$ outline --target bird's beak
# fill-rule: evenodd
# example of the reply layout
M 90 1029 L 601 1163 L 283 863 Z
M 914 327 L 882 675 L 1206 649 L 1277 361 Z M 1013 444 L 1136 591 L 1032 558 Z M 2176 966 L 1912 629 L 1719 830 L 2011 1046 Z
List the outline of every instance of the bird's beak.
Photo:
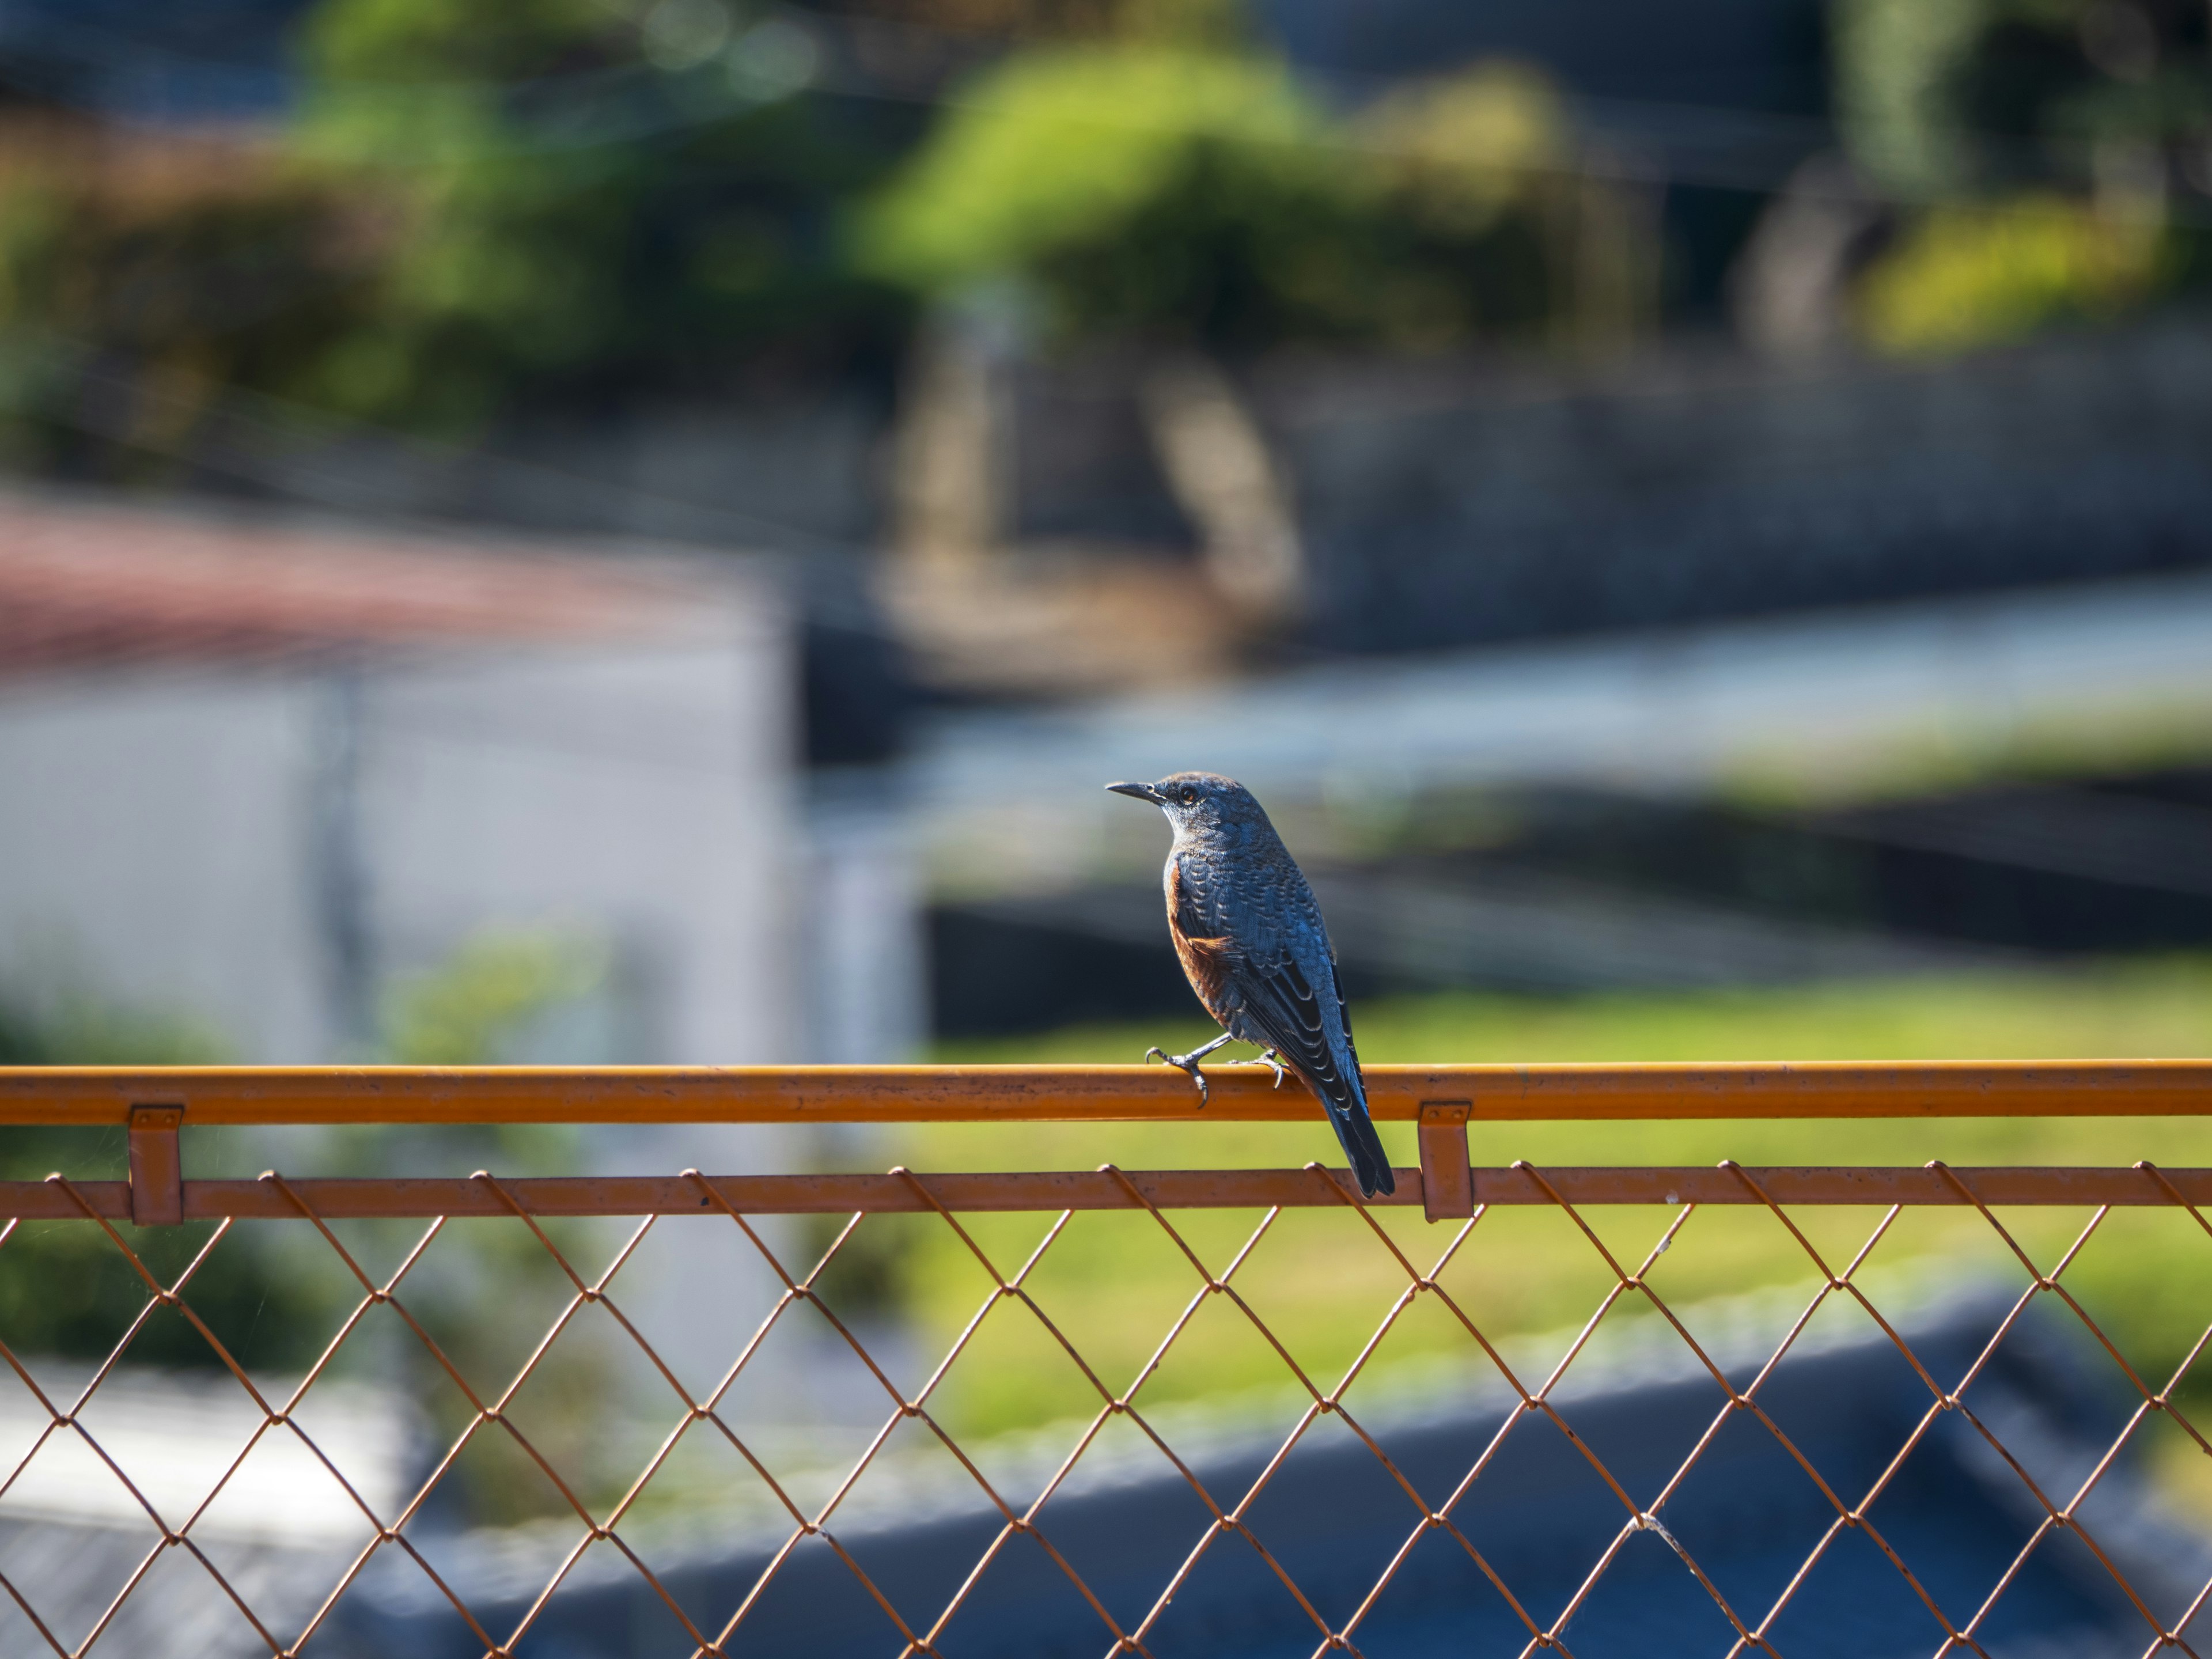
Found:
M 1157 805 L 1162 804 L 1160 796 L 1152 786 L 1145 782 L 1113 782 L 1106 786 L 1109 791 L 1127 795 Z

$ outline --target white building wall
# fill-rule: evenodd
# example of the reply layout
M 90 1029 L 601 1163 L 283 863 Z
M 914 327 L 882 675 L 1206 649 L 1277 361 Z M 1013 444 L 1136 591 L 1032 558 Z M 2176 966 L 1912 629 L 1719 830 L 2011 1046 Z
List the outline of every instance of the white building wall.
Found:
M 928 1037 L 923 875 L 906 804 L 881 781 L 848 781 L 817 789 L 808 806 L 805 908 L 809 1059 L 823 1063 L 886 1064 L 911 1061 L 921 1055 Z
M 359 795 L 367 890 L 382 955 L 392 969 L 434 964 L 475 934 L 549 927 L 593 933 L 609 942 L 647 1018 L 624 1023 L 636 1046 L 587 1058 L 627 1062 L 760 1065 L 805 1058 L 804 974 L 795 970 L 794 874 L 805 866 L 793 766 L 795 677 L 783 637 L 757 631 L 730 645 L 517 654 L 378 676 L 362 697 Z M 753 1247 L 725 1218 L 663 1218 L 616 1283 L 616 1300 L 695 1395 L 710 1390 L 781 1289 Z M 747 1172 L 803 1167 L 809 1149 L 793 1129 L 695 1125 L 601 1126 L 587 1131 L 586 1164 L 593 1173 Z M 636 1352 L 608 1330 L 639 1407 L 666 1407 L 666 1387 Z
M 62 985 L 119 1004 L 203 1021 L 240 1060 L 269 1063 L 337 1059 L 347 1039 L 334 937 L 352 906 L 375 978 L 430 965 L 484 931 L 562 927 L 605 937 L 630 969 L 652 1014 L 600 1060 L 754 1064 L 804 1057 L 804 985 L 792 969 L 791 875 L 804 859 L 793 775 L 793 667 L 781 619 L 763 608 L 702 642 L 472 651 L 330 669 L 143 672 L 0 684 L 0 988 L 33 996 Z
M 241 1061 L 309 1062 L 347 1056 L 346 1012 L 333 936 L 353 906 L 372 983 L 435 964 L 476 935 L 556 927 L 609 942 L 645 1018 L 599 1028 L 619 1034 L 610 1050 L 562 1057 L 609 1062 L 768 1063 L 805 1058 L 805 971 L 795 967 L 794 872 L 803 869 L 805 829 L 798 815 L 792 633 L 775 604 L 760 595 L 684 641 L 448 651 L 316 669 L 135 672 L 0 683 L 0 994 L 34 998 L 58 985 L 118 1004 L 202 1022 Z M 619 1280 L 619 1299 L 686 1382 L 703 1389 L 735 1354 L 781 1288 L 727 1220 L 665 1220 Z M 808 1151 L 790 1130 L 672 1126 L 588 1130 L 586 1167 L 597 1170 L 738 1172 L 795 1166 Z M 295 1169 L 316 1157 L 313 1135 L 272 1136 L 260 1152 Z M 624 1364 L 643 1403 L 667 1391 L 641 1358 Z
M 331 1042 L 307 876 L 312 687 L 296 677 L 143 672 L 99 678 L 76 676 L 0 688 L 0 989 L 24 998 L 78 993 L 201 1022 L 243 1059 L 294 1063 L 325 1058 Z
M 656 1006 L 635 1049 L 607 1059 L 693 1064 L 763 1063 L 800 1057 L 799 1003 L 787 963 L 792 944 L 787 877 L 801 851 L 791 765 L 789 674 L 780 643 L 756 639 L 744 650 L 706 647 L 520 656 L 378 677 L 363 696 L 359 803 L 370 909 L 393 965 L 433 962 L 483 928 L 568 925 L 602 933 L 629 961 Z

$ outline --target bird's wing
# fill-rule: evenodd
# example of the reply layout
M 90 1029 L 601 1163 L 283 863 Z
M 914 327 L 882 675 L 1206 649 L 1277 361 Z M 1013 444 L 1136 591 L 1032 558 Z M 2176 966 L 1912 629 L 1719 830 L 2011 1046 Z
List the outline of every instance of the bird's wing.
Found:
M 1364 1086 L 1346 1025 L 1337 1028 L 1341 1042 L 1331 1042 L 1321 995 L 1333 996 L 1341 1010 L 1342 994 L 1332 960 L 1322 955 L 1328 991 L 1319 994 L 1294 953 L 1285 952 L 1271 971 L 1254 972 L 1248 963 L 1231 973 L 1243 997 L 1245 1022 L 1262 1033 L 1284 1061 L 1301 1075 L 1322 1102 L 1364 1196 L 1395 1193 L 1395 1182 L 1388 1156 L 1366 1110 Z
M 1239 995 L 1244 1014 L 1285 1061 L 1306 1079 L 1328 1105 L 1338 1112 L 1364 1108 L 1364 1094 L 1350 1049 L 1348 1026 L 1344 1026 L 1346 1054 L 1341 1060 L 1331 1043 L 1322 996 L 1334 997 L 1340 1012 L 1343 1001 L 1332 963 L 1328 964 L 1325 988 L 1317 988 L 1293 951 L 1282 951 L 1271 962 L 1256 962 L 1249 957 L 1231 962 L 1228 976 Z

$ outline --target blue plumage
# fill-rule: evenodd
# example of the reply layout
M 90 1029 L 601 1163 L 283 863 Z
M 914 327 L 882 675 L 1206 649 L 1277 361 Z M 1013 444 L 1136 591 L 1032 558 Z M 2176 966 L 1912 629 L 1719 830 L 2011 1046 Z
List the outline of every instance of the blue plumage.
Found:
M 1261 1045 L 1306 1082 L 1324 1105 L 1365 1196 L 1394 1192 L 1395 1182 L 1370 1115 L 1333 949 L 1311 889 L 1255 798 L 1234 780 L 1206 773 L 1186 771 L 1151 784 L 1117 783 L 1108 787 L 1161 805 L 1176 833 L 1164 873 L 1170 934 L 1192 987 L 1225 1035 L 1189 1054 L 1162 1057 L 1189 1072 L 1206 1093 L 1198 1060 L 1231 1038 Z

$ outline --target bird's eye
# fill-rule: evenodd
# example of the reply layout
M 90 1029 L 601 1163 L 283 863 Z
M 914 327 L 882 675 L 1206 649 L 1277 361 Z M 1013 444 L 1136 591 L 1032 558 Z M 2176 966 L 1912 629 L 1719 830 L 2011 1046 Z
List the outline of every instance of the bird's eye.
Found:
M 1186 786 L 1180 793 L 1180 802 L 1187 806 L 1194 805 L 1198 798 L 1196 789 Z

